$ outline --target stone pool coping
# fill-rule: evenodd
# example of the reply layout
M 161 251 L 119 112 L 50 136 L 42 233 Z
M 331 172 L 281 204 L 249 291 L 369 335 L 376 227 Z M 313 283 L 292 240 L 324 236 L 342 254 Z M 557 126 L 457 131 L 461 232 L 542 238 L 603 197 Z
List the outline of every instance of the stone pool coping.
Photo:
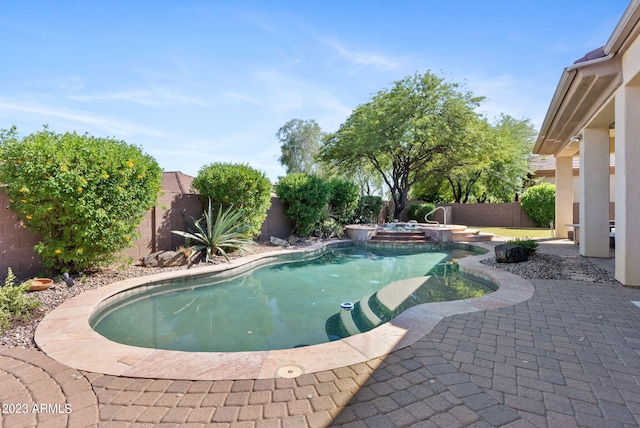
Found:
M 221 271 L 233 268 L 260 265 L 267 259 L 289 254 L 315 252 L 337 243 L 321 243 L 302 249 L 263 253 L 236 259 L 230 263 L 195 269 L 168 272 L 120 281 L 86 292 L 66 301 L 46 316 L 39 324 L 35 333 L 35 340 L 39 348 L 50 357 L 74 369 L 119 376 L 162 379 L 211 380 L 265 379 L 330 370 L 369 361 L 410 345 L 430 332 L 446 316 L 511 306 L 533 297 L 534 287 L 530 282 L 518 276 L 480 263 L 482 259 L 494 257 L 493 245 L 474 243 L 473 246 L 489 250 L 486 254 L 459 259 L 460 270 L 467 274 L 491 281 L 499 287 L 497 291 L 481 297 L 455 301 L 427 303 L 410 308 L 392 320 L 372 330 L 336 341 L 294 349 L 248 352 L 189 352 L 142 348 L 112 342 L 94 331 L 89 324 L 90 318 L 103 300 L 126 290 L 161 280 Z

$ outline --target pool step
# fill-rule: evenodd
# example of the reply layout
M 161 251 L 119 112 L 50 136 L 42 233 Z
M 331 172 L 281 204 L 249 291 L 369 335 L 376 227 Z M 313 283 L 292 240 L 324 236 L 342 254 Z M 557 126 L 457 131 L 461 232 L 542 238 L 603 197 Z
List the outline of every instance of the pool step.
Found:
M 495 235 L 481 232 L 477 230 L 471 229 L 465 229 L 463 230 L 457 230 L 452 233 L 454 243 L 455 242 L 476 242 L 491 241 Z
M 396 281 L 384 287 L 380 290 L 374 293 L 369 294 L 358 301 L 352 310 L 348 311 L 344 310 L 340 311 L 339 315 L 334 315 L 337 319 L 339 326 L 334 324 L 333 328 L 337 328 L 347 332 L 350 335 L 354 335 L 370 329 L 370 326 L 362 330 L 359 326 L 373 325 L 374 327 L 382 324 L 384 315 L 376 312 L 382 311 L 388 314 L 396 312 L 401 305 L 419 288 L 429 280 L 429 276 L 423 277 L 415 277 Z M 328 332 L 329 335 L 338 335 L 336 331 Z M 370 304 L 373 304 L 377 309 L 372 308 Z
M 424 231 L 378 231 L 377 234 L 372 237 L 371 241 L 386 242 L 428 242 L 432 240 L 425 235 Z
M 372 293 L 364 297 L 355 305 L 353 310 L 349 311 L 342 310 L 340 313 L 340 321 L 344 329 L 351 335 L 357 334 L 362 332 L 358 325 L 372 324 L 373 326 L 377 326 L 381 324 L 382 320 L 368 304 L 373 296 L 374 300 L 378 292 Z
M 382 323 L 382 319 L 369 307 L 369 303 L 371 298 L 375 293 L 371 293 L 360 300 L 360 304 L 359 306 L 360 310 L 369 321 L 374 325 L 378 325 Z

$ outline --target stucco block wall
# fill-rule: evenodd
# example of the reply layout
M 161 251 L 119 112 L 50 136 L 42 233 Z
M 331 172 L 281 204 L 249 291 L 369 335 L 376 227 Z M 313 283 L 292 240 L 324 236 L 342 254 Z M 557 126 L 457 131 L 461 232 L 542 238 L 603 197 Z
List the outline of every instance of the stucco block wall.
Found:
M 292 233 L 293 227 L 287 219 L 284 212 L 285 208 L 282 202 L 275 196 L 271 196 L 271 206 L 267 212 L 267 216 L 261 228 L 259 239 L 261 241 L 269 241 L 271 236 L 277 237 L 281 239 L 287 239 Z
M 5 279 L 9 266 L 15 274 L 21 276 L 35 276 L 42 270 L 39 258 L 32 248 L 38 243 L 38 237 L 23 228 L 15 213 L 9 209 L 9 203 L 5 191 L 0 188 L 0 279 Z
M 184 243 L 183 238 L 171 233 L 172 230 L 184 230 L 183 215 L 190 221 L 190 217 L 199 218 L 204 210 L 199 195 L 168 192 L 160 194 L 157 206 L 146 214 L 139 228 L 140 238 L 134 241 L 135 246 L 122 251 L 124 255 L 136 261 L 157 250 L 172 250 Z M 0 274 L 3 279 L 9 266 L 21 278 L 35 276 L 43 271 L 38 257 L 33 250 L 33 246 L 38 242 L 37 236 L 25 230 L 17 220 L 16 214 L 9 210 L 5 194 L 0 189 Z M 509 204 L 457 204 L 447 205 L 448 217 L 447 222 L 475 226 L 533 227 L 533 223 L 521 209 L 519 203 Z M 292 234 L 292 227 L 285 217 L 284 206 L 277 197 L 272 197 L 272 205 L 261 228 L 260 241 L 268 241 L 272 235 L 284 239 Z M 382 222 L 389 207 L 385 205 L 379 215 Z M 436 220 L 443 222 L 441 210 L 434 215 Z
M 524 213 L 519 203 L 515 202 L 513 203 L 485 204 L 452 204 L 452 219 L 454 224 L 477 226 L 512 227 L 536 227 L 534 222 Z
M 160 195 L 156 207 L 146 214 L 139 228 L 140 238 L 135 241 L 135 247 L 126 249 L 123 253 L 137 261 L 155 251 L 164 250 L 172 250 L 184 244 L 184 239 L 170 232 L 176 230 L 184 231 L 183 215 L 191 225 L 191 217 L 200 218 L 203 212 L 203 205 L 199 196 L 194 194 L 186 194 L 166 193 Z

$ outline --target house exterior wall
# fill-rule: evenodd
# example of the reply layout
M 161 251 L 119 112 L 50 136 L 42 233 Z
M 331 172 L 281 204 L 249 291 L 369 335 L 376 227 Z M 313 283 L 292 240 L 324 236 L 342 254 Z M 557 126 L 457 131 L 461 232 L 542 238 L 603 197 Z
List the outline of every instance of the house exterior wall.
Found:
M 637 226 L 637 221 L 640 216 L 640 198 L 637 187 L 640 180 L 640 143 L 640 123 L 638 119 L 640 115 L 640 38 L 634 37 L 622 58 L 622 73 L 624 80 L 622 86 L 618 88 L 615 94 L 616 162 L 619 174 L 616 181 L 616 235 L 615 258 L 615 277 L 623 284 L 629 286 L 640 286 L 640 265 L 638 261 L 638 255 L 640 251 L 640 230 Z
M 580 191 L 579 170 L 575 169 L 573 173 L 572 186 L 572 196 L 574 202 L 580 202 Z M 536 178 L 540 179 L 543 182 L 547 182 L 552 184 L 556 184 L 555 170 L 548 172 L 541 172 L 540 174 L 536 173 Z M 615 202 L 615 174 L 613 171 L 613 167 L 610 174 L 609 185 L 609 198 L 610 202 Z

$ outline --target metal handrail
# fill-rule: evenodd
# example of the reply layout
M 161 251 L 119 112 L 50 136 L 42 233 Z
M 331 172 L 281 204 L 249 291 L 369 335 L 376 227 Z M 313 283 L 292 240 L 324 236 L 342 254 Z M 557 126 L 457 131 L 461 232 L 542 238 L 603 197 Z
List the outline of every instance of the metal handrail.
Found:
M 435 224 L 439 226 L 440 226 L 440 222 L 433 220 L 428 220 L 428 216 L 434 213 L 438 210 L 442 210 L 443 212 L 444 225 L 446 228 L 447 223 L 446 222 L 446 211 L 444 207 L 440 206 L 441 207 L 437 207 L 433 210 L 426 214 L 424 218 L 426 223 L 431 224 Z

